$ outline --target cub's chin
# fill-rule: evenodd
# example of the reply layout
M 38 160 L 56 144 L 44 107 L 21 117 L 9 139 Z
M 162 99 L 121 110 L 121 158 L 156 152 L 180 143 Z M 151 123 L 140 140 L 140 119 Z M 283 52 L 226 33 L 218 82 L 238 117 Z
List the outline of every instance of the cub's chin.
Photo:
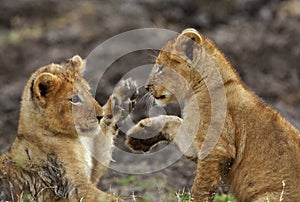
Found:
M 155 99 L 155 103 L 159 106 L 164 107 L 168 104 L 166 101 L 165 103 L 163 99 Z
M 79 136 L 88 137 L 94 137 L 100 133 L 101 133 L 101 130 L 100 125 L 97 125 L 96 127 L 89 129 L 85 129 L 76 127 L 77 132 Z
M 165 107 L 167 104 L 172 103 L 177 103 L 178 101 L 176 94 L 174 94 L 168 90 L 151 89 L 149 92 L 154 98 L 156 104 L 160 106 Z

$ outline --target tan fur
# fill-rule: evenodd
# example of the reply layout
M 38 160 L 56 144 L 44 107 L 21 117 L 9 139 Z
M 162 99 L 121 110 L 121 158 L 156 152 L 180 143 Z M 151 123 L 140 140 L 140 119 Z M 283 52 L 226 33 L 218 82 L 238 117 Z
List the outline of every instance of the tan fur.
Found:
M 127 142 L 131 148 L 139 150 L 149 150 L 149 144 L 155 144 L 162 140 L 173 140 L 188 157 L 197 159 L 197 170 L 192 189 L 192 193 L 195 201 L 211 201 L 215 190 L 223 182 L 227 185 L 238 201 L 267 201 L 267 197 L 272 201 L 298 201 L 300 197 L 300 133 L 275 110 L 264 103 L 244 85 L 230 64 L 218 48 L 208 39 L 193 29 L 186 29 L 177 37 L 167 42 L 158 56 L 146 87 L 156 99 L 157 103 L 163 105 L 177 100 L 183 104 L 183 118 L 180 122 L 173 116 L 160 116 L 143 120 L 129 131 Z M 215 145 L 209 139 L 205 144 L 213 147 L 207 156 L 201 149 L 211 125 L 213 130 L 217 132 L 224 117 L 224 124 L 220 131 L 220 135 Z M 138 135 L 144 135 L 150 131 L 159 134 L 160 138 L 137 141 Z M 187 151 L 185 144 L 190 137 L 189 128 L 193 128 L 197 124 L 197 129 L 194 140 Z M 216 115 L 212 118 L 212 102 L 213 98 L 216 104 Z M 221 95 L 224 89 L 224 97 L 213 97 L 214 93 Z M 176 127 L 165 127 L 165 124 L 181 125 Z M 223 82 L 217 81 L 219 74 Z M 221 105 L 225 98 L 225 106 Z M 180 129 L 184 126 L 185 130 Z
M 22 201 L 27 198 L 33 201 L 119 201 L 122 200 L 98 190 L 95 185 L 111 159 L 111 155 L 113 144 L 113 136 L 117 130 L 114 126 L 104 125 L 108 118 L 112 119 L 110 112 L 111 104 L 103 110 L 90 93 L 88 84 L 82 76 L 85 67 L 82 60 L 79 56 L 75 56 L 63 64 L 52 64 L 39 68 L 30 78 L 23 92 L 18 131 L 18 135 L 11 148 L 0 157 L 0 188 L 10 195 L 12 201 Z M 101 158 L 102 164 L 96 162 L 88 151 L 96 148 L 101 148 L 95 153 L 107 153 Z M 106 127 L 105 133 L 101 133 L 102 127 Z M 104 116 L 99 126 L 99 119 Z M 80 142 L 83 137 L 85 144 Z

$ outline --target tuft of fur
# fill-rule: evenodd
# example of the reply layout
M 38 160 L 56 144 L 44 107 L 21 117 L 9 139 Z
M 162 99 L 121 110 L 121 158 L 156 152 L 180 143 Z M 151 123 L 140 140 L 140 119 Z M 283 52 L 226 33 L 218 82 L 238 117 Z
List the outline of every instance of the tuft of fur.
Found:
M 242 82 L 236 72 L 219 49 L 208 39 L 193 29 L 186 29 L 180 35 L 166 43 L 156 59 L 156 63 L 149 77 L 146 87 L 160 105 L 165 105 L 177 100 L 183 104 L 182 120 L 178 121 L 173 116 L 163 116 L 144 119 L 128 131 L 127 144 L 134 150 L 147 150 L 160 141 L 173 141 L 189 157 L 196 157 L 197 163 L 197 170 L 192 189 L 192 194 L 195 201 L 211 201 L 218 186 L 223 182 L 227 185 L 238 201 L 265 201 L 267 197 L 272 201 L 297 201 L 300 197 L 300 132 L 288 122 L 275 110 L 263 102 L 251 91 Z M 159 127 L 158 137 L 136 140 L 140 135 L 144 136 L 149 135 Z M 208 153 L 202 151 L 203 146 L 210 149 Z M 172 124 L 177 127 L 164 127 L 165 124 Z M 222 88 L 225 96 L 214 96 L 222 93 Z M 146 123 L 152 123 L 146 127 L 142 127 Z M 192 140 L 188 148 L 185 146 Z M 210 130 L 212 136 L 207 136 Z M 195 130 L 190 129 L 197 125 Z M 214 139 L 209 137 L 219 137 Z M 213 109 L 213 100 L 215 105 Z M 221 81 L 217 77 L 221 77 Z

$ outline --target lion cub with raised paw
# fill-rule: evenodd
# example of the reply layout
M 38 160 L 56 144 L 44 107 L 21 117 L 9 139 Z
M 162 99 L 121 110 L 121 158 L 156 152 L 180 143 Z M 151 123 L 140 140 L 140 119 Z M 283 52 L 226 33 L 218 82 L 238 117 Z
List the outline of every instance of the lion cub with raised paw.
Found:
M 98 104 L 89 91 L 89 86 L 82 75 L 85 68 L 83 60 L 77 55 L 63 64 L 52 64 L 39 68 L 30 78 L 23 92 L 18 130 L 18 134 L 11 148 L 0 157 L 0 201 L 109 201 L 123 201 L 117 197 L 103 192 L 95 185 L 111 159 L 113 144 L 113 138 L 118 130 L 115 123 L 123 118 L 121 115 L 112 116 L 112 110 L 123 107 L 123 102 L 129 100 L 119 93 L 128 91 L 135 91 L 135 85 L 131 80 L 123 81 L 118 87 L 107 103 L 103 108 Z M 100 154 L 97 158 L 98 162 L 92 158 L 92 153 Z
M 148 151 L 154 145 L 161 141 L 174 141 L 185 155 L 197 161 L 197 170 L 192 189 L 192 194 L 195 201 L 209 201 L 213 199 L 215 190 L 221 183 L 225 183 L 238 201 L 295 201 L 299 201 L 300 197 L 300 132 L 288 122 L 275 110 L 263 102 L 243 84 L 238 75 L 219 49 L 209 40 L 193 29 L 186 29 L 179 35 L 166 43 L 160 52 L 148 80 L 146 87 L 160 105 L 165 105 L 177 100 L 183 106 L 182 113 L 182 118 L 163 115 L 142 120 L 127 132 L 127 144 L 134 150 Z M 157 136 L 144 139 L 152 133 Z

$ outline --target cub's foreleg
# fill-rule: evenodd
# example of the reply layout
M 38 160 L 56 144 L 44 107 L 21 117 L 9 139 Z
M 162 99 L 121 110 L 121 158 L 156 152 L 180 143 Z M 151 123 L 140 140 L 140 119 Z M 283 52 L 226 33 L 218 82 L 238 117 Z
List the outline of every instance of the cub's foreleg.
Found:
M 93 163 L 92 171 L 91 176 L 91 181 L 93 184 L 97 184 L 99 179 L 103 174 L 112 159 L 113 141 L 114 137 L 117 135 L 119 128 L 129 115 L 134 106 L 137 93 L 137 86 L 135 82 L 130 78 L 120 81 L 120 82 L 106 103 L 103 108 L 103 116 L 100 122 L 101 129 L 101 133 L 87 141 L 92 145 Z
M 217 188 L 221 183 L 220 164 L 220 162 L 218 158 L 214 158 L 213 156 L 210 156 L 203 160 L 199 160 L 198 162 L 196 174 L 192 188 L 192 195 L 195 201 L 199 201 L 208 202 L 212 201 L 213 197 L 214 197 L 214 193 Z
M 147 152 L 153 147 L 158 144 L 162 142 L 172 142 L 176 137 L 180 129 L 182 123 L 182 119 L 176 116 L 168 115 L 160 115 L 160 116 L 148 118 L 142 120 L 133 127 L 127 132 L 127 139 L 126 144 L 134 151 L 140 151 Z

